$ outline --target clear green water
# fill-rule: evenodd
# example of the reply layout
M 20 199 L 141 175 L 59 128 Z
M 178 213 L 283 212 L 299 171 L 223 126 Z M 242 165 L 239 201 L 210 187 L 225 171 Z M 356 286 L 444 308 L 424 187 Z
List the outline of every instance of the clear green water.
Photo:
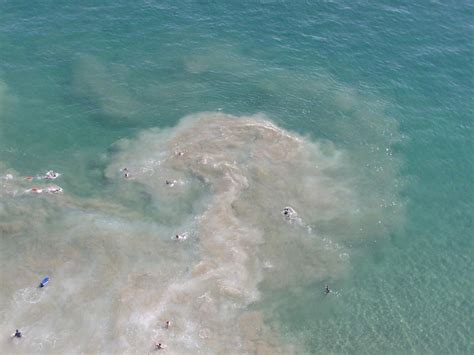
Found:
M 93 3 L 0 1 L 0 174 L 13 173 L 14 181 L 2 180 L 0 208 L 0 262 L 1 268 L 0 329 L 5 338 L 0 344 L 3 353 L 147 352 L 153 341 L 164 341 L 170 353 L 404 353 L 473 354 L 473 180 L 474 8 L 469 1 L 420 3 L 347 1 L 339 3 L 265 0 L 223 3 L 215 1 L 154 1 Z M 182 117 L 201 112 L 221 112 L 240 117 L 263 113 L 266 119 L 305 141 L 302 149 L 283 139 L 280 147 L 271 145 L 279 138 L 250 129 L 247 133 L 229 123 L 228 141 L 220 142 L 212 124 L 213 113 L 195 127 Z M 205 156 L 219 153 L 248 180 L 239 200 L 227 200 L 219 195 L 225 181 L 198 165 Z M 137 171 L 167 154 L 180 138 L 189 143 L 184 167 L 173 162 L 125 186 L 117 171 L 125 164 Z M 213 250 L 221 239 L 204 240 L 203 231 L 210 225 L 222 232 L 237 228 L 227 211 L 259 242 L 236 242 L 247 261 L 226 256 L 229 244 Z M 194 287 L 196 264 L 209 261 L 216 268 L 230 261 L 222 275 L 240 267 L 252 276 L 235 276 L 233 287 L 244 289 L 242 298 L 219 292 L 221 283 L 232 282 L 221 275 Z M 44 173 L 51 168 L 63 174 L 56 182 L 65 190 L 62 196 L 29 196 L 21 193 L 32 185 L 19 177 Z M 279 209 L 292 204 L 312 231 L 280 224 Z M 215 307 L 227 315 L 220 317 L 197 304 L 205 290 L 216 294 Z M 153 282 L 190 288 L 189 294 L 171 296 L 148 285 Z M 208 208 L 223 216 L 197 228 L 195 218 Z M 162 181 L 169 176 L 186 181 L 182 190 L 163 190 Z M 179 230 L 189 230 L 192 236 L 178 247 L 166 240 Z M 53 278 L 50 286 L 42 296 L 31 287 L 47 273 Z M 165 317 L 174 317 L 175 333 L 165 335 L 157 324 Z M 5 339 L 19 326 L 26 336 L 19 341 Z M 256 329 L 233 328 L 235 322 L 253 323 Z M 186 314 L 201 320 L 198 331 L 186 319 Z M 322 290 L 327 282 L 334 292 L 325 298 Z M 116 145 L 116 141 L 131 138 L 129 145 Z M 235 208 L 232 213 L 226 210 L 226 200 Z M 229 327 L 231 335 L 217 330 Z M 148 315 L 138 322 L 137 314 Z

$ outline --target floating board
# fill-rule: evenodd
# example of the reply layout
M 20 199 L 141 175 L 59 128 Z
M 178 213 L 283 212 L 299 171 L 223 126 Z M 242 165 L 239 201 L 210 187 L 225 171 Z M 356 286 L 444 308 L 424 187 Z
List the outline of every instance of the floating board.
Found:
M 49 283 L 49 278 L 48 276 L 44 278 L 41 282 L 39 286 L 41 288 L 45 286 Z

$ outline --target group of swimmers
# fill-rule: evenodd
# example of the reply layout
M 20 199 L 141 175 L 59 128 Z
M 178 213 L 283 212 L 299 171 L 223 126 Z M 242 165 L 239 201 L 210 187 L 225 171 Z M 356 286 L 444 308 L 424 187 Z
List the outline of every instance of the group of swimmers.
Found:
M 167 346 L 160 342 L 155 342 L 155 350 L 162 350 L 166 348 L 166 347 Z M 327 295 L 333 291 L 330 289 L 328 284 L 326 284 L 324 289 L 325 295 Z M 165 323 L 165 329 L 169 329 L 171 324 L 171 323 L 168 319 Z M 21 332 L 19 336 L 20 338 L 21 336 Z M 175 236 L 178 237 L 178 235 Z M 18 330 L 17 331 L 18 333 Z
M 282 213 L 286 220 L 291 221 L 291 219 L 296 217 L 297 214 L 295 210 L 291 207 L 286 207 L 282 210 L 281 214 Z M 324 289 L 325 295 L 327 295 L 332 292 L 327 284 L 326 284 Z
M 59 193 L 63 191 L 64 190 L 60 187 L 56 185 L 52 185 L 47 187 L 43 189 L 44 188 L 33 187 L 25 191 L 29 193 L 40 194 L 44 192 L 51 193 Z M 46 172 L 44 176 L 38 176 L 37 179 L 46 180 L 53 180 L 57 179 L 60 175 L 60 174 L 52 170 Z M 33 181 L 34 177 L 28 175 L 25 179 L 30 182 Z
M 130 178 L 130 173 L 129 169 L 125 167 L 120 171 L 122 172 L 122 176 L 126 179 Z M 172 187 L 177 183 L 177 180 L 170 180 L 166 179 L 165 182 L 166 185 Z
M 167 346 L 160 342 L 155 342 L 155 350 L 162 350 L 166 348 L 166 347 Z M 165 329 L 169 329 L 171 325 L 171 321 L 169 320 L 167 320 L 164 327 Z
M 130 177 L 130 172 L 128 168 L 126 167 L 125 167 L 120 171 L 122 172 L 122 176 L 127 179 Z M 165 180 L 166 185 L 173 187 L 177 182 L 177 180 Z M 183 156 L 184 154 L 184 152 L 180 151 L 175 151 L 175 155 L 178 156 Z
M 41 288 L 45 287 L 49 282 L 50 279 L 49 276 L 46 276 L 40 283 L 38 287 Z M 10 336 L 13 338 L 21 338 L 22 336 L 22 332 L 17 329 L 16 329 L 15 333 L 14 333 Z
M 61 174 L 56 172 L 52 170 L 45 172 L 45 175 L 41 176 L 37 176 L 36 179 L 43 180 L 54 180 L 58 178 Z M 32 177 L 34 176 L 26 176 L 25 179 L 29 181 L 31 181 L 36 178 Z M 10 174 L 7 174 L 7 177 L 13 178 L 14 177 Z
M 10 336 L 13 338 L 20 338 L 23 336 L 21 331 L 18 329 L 16 329 L 14 333 Z M 156 342 L 155 345 L 155 350 L 162 350 L 166 348 L 166 347 L 167 346 L 160 342 Z M 165 323 L 165 329 L 169 329 L 171 325 L 171 321 L 169 320 L 168 319 Z
M 38 194 L 40 194 L 44 192 L 53 193 L 59 193 L 63 191 L 64 190 L 60 187 L 56 185 L 52 186 L 50 186 L 45 189 L 34 187 L 26 191 L 28 192 Z
M 290 207 L 285 207 L 282 212 L 285 218 L 289 220 L 297 214 L 294 209 Z M 41 178 L 48 180 L 53 180 L 57 178 L 60 174 L 50 170 Z M 63 190 L 58 186 L 51 186 L 53 187 L 48 187 L 46 191 L 54 193 L 60 192 Z M 155 342 L 155 350 L 163 350 L 167 346 L 160 342 Z M 130 173 L 127 167 L 122 169 L 123 177 L 126 178 L 130 178 Z M 22 338 L 22 333 L 17 328 L 14 334 L 12 334 L 12 338 Z M 175 237 L 176 240 L 183 240 L 187 239 L 186 234 L 176 234 Z M 176 180 L 171 181 L 166 179 L 165 184 L 172 187 L 176 182 Z M 324 290 L 326 296 L 327 295 L 332 292 L 327 283 Z M 31 192 L 40 193 L 44 190 L 33 187 L 30 190 Z M 171 323 L 168 319 L 165 323 L 165 329 L 169 329 L 171 324 Z M 34 177 L 27 177 L 27 181 L 32 181 Z M 183 153 L 178 151 L 177 155 L 181 156 Z
M 155 350 L 162 350 L 166 348 L 166 347 L 167 346 L 160 342 L 155 342 Z M 130 173 L 128 169 L 126 167 L 121 170 L 124 178 L 128 179 L 130 177 Z M 183 240 L 187 239 L 187 238 L 186 234 L 176 234 L 175 237 L 176 240 Z M 172 188 L 177 181 L 175 180 L 166 180 L 165 183 Z M 171 323 L 168 319 L 165 323 L 165 328 L 169 330 Z M 183 153 L 178 151 L 177 155 L 181 156 Z

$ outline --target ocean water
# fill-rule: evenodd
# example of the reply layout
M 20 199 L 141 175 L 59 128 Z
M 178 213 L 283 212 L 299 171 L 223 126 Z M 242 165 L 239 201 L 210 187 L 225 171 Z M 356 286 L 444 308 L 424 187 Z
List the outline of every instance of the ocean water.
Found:
M 474 7 L 471 1 L 421 2 L 381 1 L 184 1 L 26 2 L 0 0 L 0 354 L 151 353 L 155 342 L 164 343 L 169 354 L 473 354 L 473 227 Z M 43 179 L 49 169 L 61 173 L 56 180 Z M 47 274 L 51 280 L 44 289 L 37 286 Z M 17 328 L 24 333 L 21 339 L 9 337 Z M 59 185 L 63 192 L 47 191 Z M 325 296 L 326 283 L 333 291 Z

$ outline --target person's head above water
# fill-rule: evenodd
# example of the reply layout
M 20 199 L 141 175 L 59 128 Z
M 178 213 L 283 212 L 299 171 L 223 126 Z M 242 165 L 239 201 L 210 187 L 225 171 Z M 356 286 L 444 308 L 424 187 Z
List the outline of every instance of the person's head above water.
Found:
M 155 343 L 156 350 L 157 349 L 164 349 L 165 347 L 166 346 L 161 343 Z

